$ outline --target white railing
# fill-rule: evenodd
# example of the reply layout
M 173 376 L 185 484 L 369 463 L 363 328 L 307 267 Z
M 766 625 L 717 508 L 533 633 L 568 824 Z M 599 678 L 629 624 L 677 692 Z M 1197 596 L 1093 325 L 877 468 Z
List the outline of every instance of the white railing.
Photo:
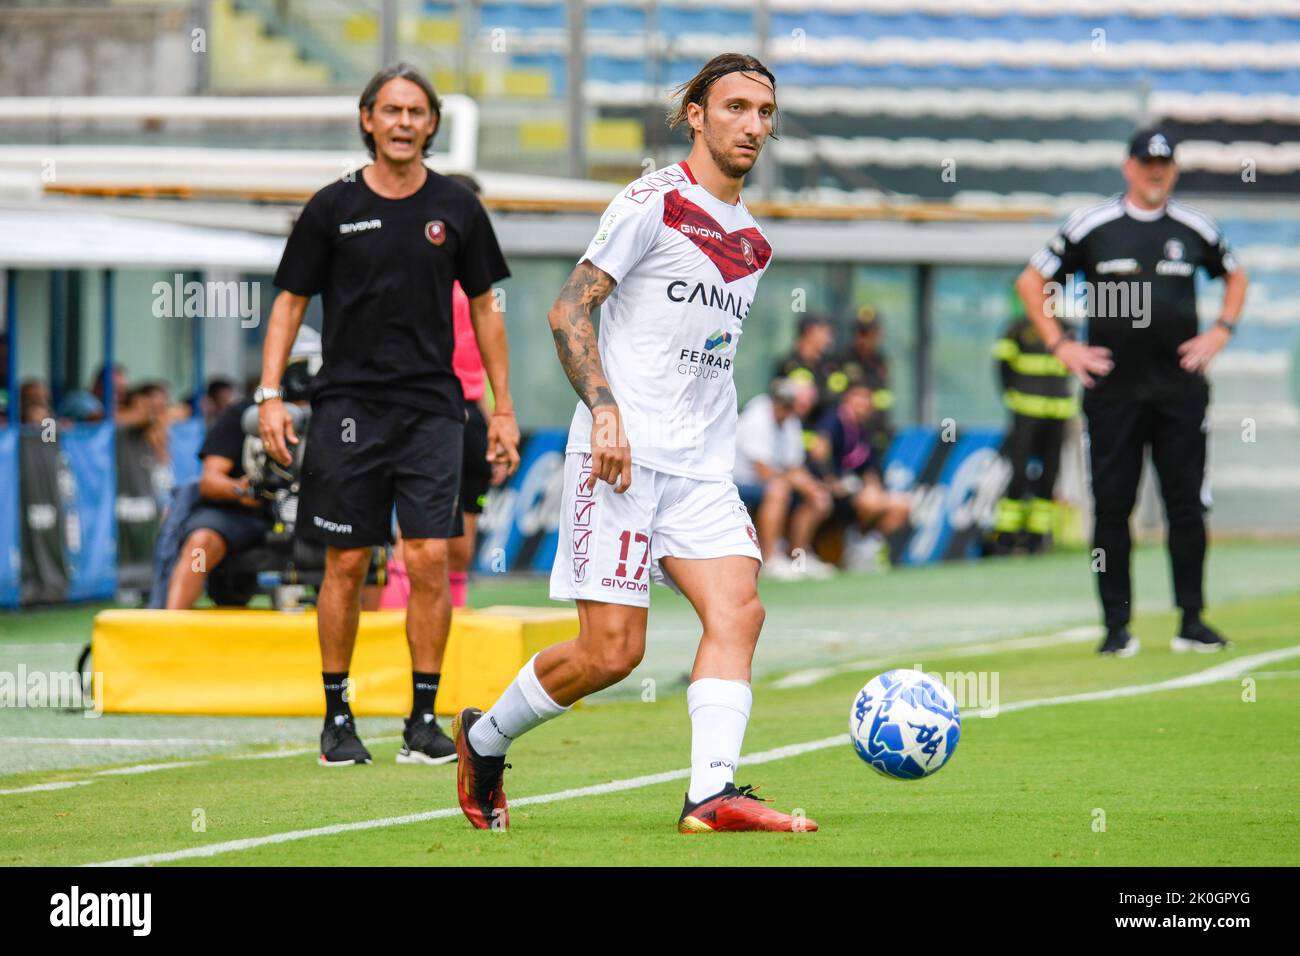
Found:
M 343 96 L 310 97 L 0 97 L 0 138 L 7 126 L 41 124 L 59 131 L 62 144 L 76 145 L 64 139 L 63 126 L 101 122 L 125 123 L 134 121 L 153 132 L 171 121 L 191 127 L 195 122 L 265 127 L 268 136 L 274 136 L 279 124 L 337 122 L 351 128 L 357 122 L 358 110 L 356 98 Z M 479 115 L 478 103 L 465 95 L 451 94 L 442 96 L 442 122 L 448 149 L 431 154 L 430 161 L 441 168 L 471 170 L 476 168 Z M 258 150 L 247 150 L 250 162 L 278 164 L 275 156 L 257 157 Z M 79 146 L 78 150 L 89 150 L 101 147 Z

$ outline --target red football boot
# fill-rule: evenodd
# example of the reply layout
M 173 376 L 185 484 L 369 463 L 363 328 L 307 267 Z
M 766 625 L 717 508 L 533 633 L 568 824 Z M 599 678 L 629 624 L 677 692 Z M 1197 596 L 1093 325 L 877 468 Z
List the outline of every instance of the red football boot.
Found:
M 487 757 L 478 755 L 469 744 L 468 733 L 475 722 L 482 717 L 482 712 L 475 708 L 466 708 L 453 719 L 452 734 L 457 752 L 457 789 L 460 806 L 470 823 L 478 829 L 507 829 L 509 824 L 506 796 L 503 787 L 503 771 L 510 766 L 503 757 Z
M 737 787 L 729 782 L 722 791 L 693 805 L 687 796 L 678 826 L 680 833 L 759 831 L 790 832 L 812 832 L 818 829 L 816 822 L 806 817 L 788 815 L 764 806 L 767 800 L 753 795 L 757 787 L 747 786 Z

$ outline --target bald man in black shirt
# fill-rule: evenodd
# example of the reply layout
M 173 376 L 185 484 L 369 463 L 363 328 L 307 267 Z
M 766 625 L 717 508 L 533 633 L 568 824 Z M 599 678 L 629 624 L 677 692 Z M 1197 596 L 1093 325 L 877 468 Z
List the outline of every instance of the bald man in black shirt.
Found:
M 1099 653 L 1127 657 L 1138 651 L 1138 642 L 1129 632 L 1131 602 L 1129 517 L 1135 503 L 1145 448 L 1150 448 L 1165 505 L 1176 604 L 1182 612 L 1181 628 L 1171 644 L 1175 651 L 1218 651 L 1230 644 L 1201 620 L 1208 488 L 1205 472 L 1209 387 L 1203 372 L 1234 333 L 1246 295 L 1247 277 L 1226 246 L 1218 226 L 1204 214 L 1170 198 L 1178 174 L 1173 137 L 1156 127 L 1136 133 L 1123 168 L 1127 193 L 1074 214 L 1025 269 L 1016 283 L 1027 313 L 1050 350 L 1083 382 L 1095 513 L 1094 562 L 1107 634 Z M 1066 336 L 1055 316 L 1055 300 L 1072 306 L 1074 274 L 1082 272 L 1089 298 L 1087 345 Z M 1208 331 L 1199 332 L 1194 275 L 1198 268 L 1226 282 L 1220 317 Z

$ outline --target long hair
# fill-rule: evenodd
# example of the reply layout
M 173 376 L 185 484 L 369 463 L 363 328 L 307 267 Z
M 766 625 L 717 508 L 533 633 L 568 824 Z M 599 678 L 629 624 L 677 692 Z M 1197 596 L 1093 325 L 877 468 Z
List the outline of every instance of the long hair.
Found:
M 669 128 L 674 129 L 683 124 L 687 124 L 689 140 L 694 141 L 694 131 L 687 122 L 688 106 L 693 103 L 705 107 L 709 89 L 721 77 L 734 72 L 751 72 L 766 77 L 771 83 L 775 94 L 776 81 L 774 75 L 756 58 L 748 54 L 726 53 L 716 56 L 704 65 L 694 77 L 673 90 L 673 96 L 676 101 L 667 118 Z M 770 138 L 777 139 L 775 113 Z
M 430 81 L 414 66 L 405 62 L 399 62 L 382 69 L 369 80 L 359 99 L 359 109 L 366 112 L 372 112 L 380 90 L 386 83 L 394 79 L 403 79 L 418 85 L 428 98 L 430 108 L 435 117 L 435 130 L 426 140 L 422 148 L 422 156 L 428 156 L 440 122 L 441 114 L 441 103 Z M 373 135 L 366 131 L 359 117 L 358 123 L 362 139 L 372 159 L 376 156 L 375 144 Z

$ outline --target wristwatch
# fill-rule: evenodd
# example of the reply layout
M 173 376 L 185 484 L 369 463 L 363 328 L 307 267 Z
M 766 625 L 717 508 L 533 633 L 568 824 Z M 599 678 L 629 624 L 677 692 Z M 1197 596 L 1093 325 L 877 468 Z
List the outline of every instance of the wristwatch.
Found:
M 1216 326 L 1224 328 L 1231 337 L 1235 333 L 1237 326 L 1237 322 L 1232 322 L 1222 318 L 1218 318 L 1215 323 Z
M 253 399 L 256 405 L 260 405 L 270 399 L 282 399 L 284 394 L 283 388 L 277 387 L 267 387 L 258 385 L 253 394 Z

